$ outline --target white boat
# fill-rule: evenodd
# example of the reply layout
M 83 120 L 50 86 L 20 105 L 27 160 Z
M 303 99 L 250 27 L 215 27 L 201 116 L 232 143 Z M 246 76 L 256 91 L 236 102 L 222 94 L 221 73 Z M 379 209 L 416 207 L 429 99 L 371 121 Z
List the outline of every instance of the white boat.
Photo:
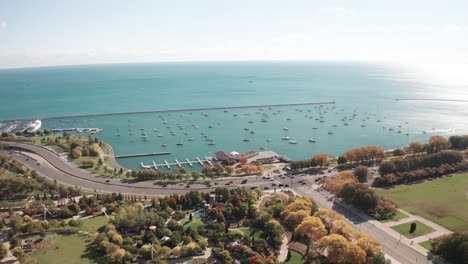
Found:
M 295 141 L 289 141 L 289 144 L 297 144 L 297 142 Z
M 255 131 L 253 130 L 250 131 L 251 134 L 255 134 Z
M 245 138 L 242 140 L 246 142 L 249 141 L 251 140 L 248 138 Z
M 40 120 L 36 120 L 28 124 L 27 125 L 25 129 L 25 132 L 28 133 L 33 133 L 40 129 L 42 125 L 42 121 Z
M 271 142 L 272 140 L 271 139 L 267 139 L 267 142 Z
M 187 139 L 190 141 L 193 141 L 195 139 L 192 137 Z
M 168 145 L 166 143 L 162 143 L 161 146 L 162 147 L 166 147 Z
M 328 134 L 330 135 L 335 134 L 333 132 L 329 131 Z
M 181 142 L 177 142 L 176 145 L 179 146 L 183 145 L 183 143 Z
M 212 141 L 213 142 L 209 142 L 208 145 L 216 145 L 216 142 Z
M 161 134 L 156 135 L 159 137 L 163 137 L 163 135 Z
M 283 127 L 283 130 L 287 131 L 289 129 L 287 127 Z
M 317 141 L 313 139 L 309 139 L 309 142 L 311 142 L 315 143 Z
M 289 140 L 292 139 L 288 136 L 284 136 L 283 135 L 282 140 Z

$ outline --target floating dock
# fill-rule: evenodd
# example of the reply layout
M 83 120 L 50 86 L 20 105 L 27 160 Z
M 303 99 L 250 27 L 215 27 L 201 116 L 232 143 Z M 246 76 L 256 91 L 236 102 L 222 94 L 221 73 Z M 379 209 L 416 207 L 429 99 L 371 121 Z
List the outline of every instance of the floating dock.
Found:
M 152 152 L 150 153 L 132 154 L 120 155 L 116 155 L 115 158 L 124 158 L 135 157 L 148 156 L 165 155 L 172 154 L 169 152 Z
M 213 157 L 206 157 L 203 160 L 197 157 L 196 156 L 196 160 L 190 160 L 187 158 L 183 161 L 175 160 L 175 162 L 171 163 L 164 159 L 164 163 L 160 164 L 158 164 L 154 161 L 152 161 L 152 165 L 147 165 L 143 164 L 143 162 L 140 163 L 142 168 L 153 168 L 157 170 L 160 167 L 165 167 L 169 169 L 172 167 L 170 166 L 176 166 L 180 168 L 184 165 L 188 165 L 192 167 L 194 163 L 199 163 L 202 167 L 205 163 L 206 164 L 212 165 L 214 160 L 217 160 Z

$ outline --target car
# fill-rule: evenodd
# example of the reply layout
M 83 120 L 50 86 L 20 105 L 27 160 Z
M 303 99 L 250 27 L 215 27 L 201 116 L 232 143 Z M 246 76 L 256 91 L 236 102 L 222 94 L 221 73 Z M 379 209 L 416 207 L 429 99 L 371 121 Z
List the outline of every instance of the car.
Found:
M 165 185 L 162 185 L 162 187 L 167 187 L 167 184 L 163 184 Z
M 277 186 L 277 184 L 275 183 L 273 183 L 272 186 Z
M 305 182 L 300 183 L 303 185 L 304 185 L 307 183 Z
M 279 187 L 283 187 L 284 186 L 281 182 L 278 186 Z
M 228 183 L 224 184 L 227 186 L 230 185 L 229 181 Z
M 259 188 L 257 185 L 253 185 L 249 188 L 252 190 Z
M 264 186 L 264 190 L 269 190 L 270 188 L 270 186 Z
M 104 181 L 107 183 L 111 181 L 109 180 Z
M 229 183 L 231 184 L 235 182 L 231 181 Z
M 241 184 L 243 184 L 247 183 L 248 180 L 247 179 L 243 179 L 241 182 Z
M 289 184 L 285 184 L 284 187 L 289 187 Z
M 269 181 L 274 181 L 274 178 L 270 178 Z
M 190 188 L 190 185 L 186 185 L 185 188 Z
M 214 182 L 214 185 L 218 185 L 218 182 Z

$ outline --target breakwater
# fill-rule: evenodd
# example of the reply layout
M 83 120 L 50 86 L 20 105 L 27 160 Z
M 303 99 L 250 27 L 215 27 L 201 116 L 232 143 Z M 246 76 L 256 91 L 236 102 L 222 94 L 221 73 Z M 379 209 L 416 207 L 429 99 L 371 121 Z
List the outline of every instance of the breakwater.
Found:
M 237 109 L 254 108 L 277 107 L 297 106 L 316 105 L 320 105 L 335 104 L 335 101 L 329 101 L 327 102 L 311 102 L 301 103 L 279 104 L 256 105 L 240 106 L 235 106 L 213 107 L 197 108 L 181 109 L 159 110 L 138 111 L 130 112 L 101 113 L 95 114 L 68 115 L 58 116 L 34 117 L 0 120 L 0 122 L 24 121 L 28 120 L 39 119 L 43 120 L 58 119 L 72 118 L 93 117 L 106 116 L 129 115 L 141 114 L 160 113 L 180 112 L 195 111 L 203 111 L 218 110 Z
M 420 98 L 398 98 L 394 100 L 397 101 L 427 101 L 444 102 L 468 102 L 468 100 L 464 100 L 450 99 L 438 99 Z
M 133 154 L 120 155 L 116 155 L 115 158 L 124 158 L 135 157 L 150 156 L 163 155 L 167 155 L 172 154 L 169 152 L 153 152 L 149 153 Z

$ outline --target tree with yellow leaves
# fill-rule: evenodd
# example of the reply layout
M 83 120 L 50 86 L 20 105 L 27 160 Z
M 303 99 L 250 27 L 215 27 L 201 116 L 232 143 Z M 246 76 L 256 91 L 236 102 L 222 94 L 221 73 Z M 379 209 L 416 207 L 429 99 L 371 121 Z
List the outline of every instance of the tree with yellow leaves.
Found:
M 318 243 L 318 247 L 322 252 L 323 254 L 327 256 L 327 260 L 331 263 L 353 263 L 358 264 L 366 262 L 366 255 L 365 251 L 342 236 L 337 234 L 330 234 L 332 235 L 325 236 L 320 239 Z
M 331 209 L 321 208 L 313 215 L 321 219 L 322 223 L 324 224 L 329 233 L 334 226 L 334 223 L 337 221 L 343 221 L 343 217 Z
M 382 248 L 379 242 L 375 240 L 370 238 L 367 234 L 361 231 L 353 231 L 351 235 L 353 241 L 356 241 L 356 243 L 361 249 L 365 251 L 368 256 L 373 256 L 379 254 L 382 250 Z
M 317 241 L 327 234 L 327 232 L 321 220 L 317 217 L 311 216 L 307 216 L 309 217 L 304 218 L 302 222 L 296 227 L 294 231 L 297 236 L 305 238 L 312 242 L 316 242 Z
M 310 216 L 310 209 L 306 210 L 302 210 L 290 212 L 284 219 L 284 221 L 288 226 L 293 227 L 294 227 L 300 224 L 306 217 Z

